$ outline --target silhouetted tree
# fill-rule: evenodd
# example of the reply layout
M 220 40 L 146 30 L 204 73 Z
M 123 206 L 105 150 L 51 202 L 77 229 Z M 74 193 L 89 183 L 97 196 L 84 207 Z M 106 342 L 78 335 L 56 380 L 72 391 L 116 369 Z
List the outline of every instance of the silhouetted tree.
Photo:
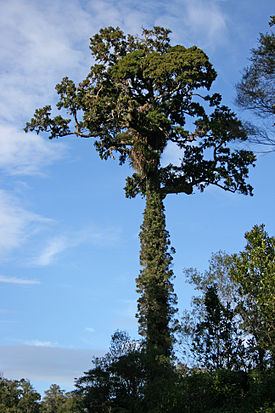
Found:
M 259 35 L 258 47 L 251 50 L 250 65 L 244 69 L 244 72 L 241 80 L 236 86 L 237 95 L 236 100 L 237 105 L 242 108 L 250 111 L 261 119 L 265 118 L 273 119 L 275 112 L 275 92 L 274 88 L 275 80 L 275 34 L 271 32 Z M 249 135 L 249 140 L 255 143 L 270 145 L 275 145 L 274 126 L 267 129 L 261 126 L 256 126 L 247 122 L 247 131 Z M 270 26 L 275 25 L 275 16 L 271 16 Z

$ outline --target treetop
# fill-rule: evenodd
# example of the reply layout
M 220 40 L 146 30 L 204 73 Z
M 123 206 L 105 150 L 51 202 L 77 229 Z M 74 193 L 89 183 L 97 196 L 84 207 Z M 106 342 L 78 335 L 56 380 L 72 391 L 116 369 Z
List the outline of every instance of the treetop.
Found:
M 245 194 L 251 193 L 253 188 L 245 182 L 248 172 L 248 167 L 256 160 L 252 152 L 232 150 L 231 142 L 246 140 L 246 134 L 241 123 L 230 109 L 221 105 L 221 95 L 204 93 L 209 90 L 217 75 L 206 54 L 196 46 L 186 48 L 181 45 L 171 46 L 169 36 L 170 31 L 161 27 L 155 27 L 151 30 L 143 29 L 141 36 L 125 35 L 120 28 L 107 27 L 101 30 L 91 38 L 90 48 L 96 63 L 92 67 L 86 79 L 77 85 L 66 76 L 56 87 L 59 98 L 56 109 L 65 111 L 69 117 L 56 116 L 51 118 L 51 106 L 46 106 L 41 109 L 37 109 L 32 120 L 26 124 L 25 131 L 47 132 L 50 138 L 54 138 L 72 135 L 83 138 L 94 138 L 94 144 L 102 159 L 114 158 L 116 152 L 122 165 L 127 159 L 135 171 L 132 177 L 127 177 L 126 196 L 132 197 L 139 193 L 144 194 L 145 183 L 149 179 L 156 180 L 164 197 L 169 193 L 182 193 L 191 194 L 195 187 L 203 191 L 207 185 L 213 184 L 232 192 L 238 191 Z M 161 163 L 161 157 L 169 141 L 178 146 L 182 153 L 181 166 L 170 165 L 163 167 Z

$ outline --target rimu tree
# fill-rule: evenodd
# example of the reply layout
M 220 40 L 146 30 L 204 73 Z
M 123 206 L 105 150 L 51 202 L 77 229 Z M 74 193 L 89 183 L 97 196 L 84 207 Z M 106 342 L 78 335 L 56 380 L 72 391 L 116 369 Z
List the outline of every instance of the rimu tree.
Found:
M 59 98 L 57 109 L 67 111 L 67 116 L 51 116 L 51 106 L 36 110 L 31 121 L 27 123 L 25 131 L 46 132 L 51 139 L 73 134 L 77 137 L 94 139 L 95 147 L 102 159 L 113 158 L 117 152 L 121 164 L 127 160 L 134 170 L 133 176 L 127 177 L 125 191 L 127 197 L 134 197 L 139 193 L 147 199 L 140 236 L 141 244 L 140 260 L 142 268 L 137 280 L 137 288 L 140 295 L 138 302 L 139 331 L 144 336 L 147 352 L 152 354 L 152 360 L 168 361 L 172 357 L 173 321 L 175 298 L 172 282 L 170 240 L 165 226 L 164 199 L 168 194 L 179 193 L 192 194 L 196 188 L 202 191 L 211 184 L 228 191 L 250 194 L 252 189 L 246 182 L 249 167 L 255 160 L 253 153 L 243 150 L 233 150 L 230 144 L 236 140 L 246 140 L 246 134 L 240 122 L 230 110 L 221 104 L 221 95 L 207 93 L 217 75 L 204 51 L 194 46 L 189 48 L 179 45 L 171 46 L 168 30 L 157 26 L 151 30 L 143 29 L 141 36 L 125 35 L 119 28 L 107 27 L 92 37 L 90 47 L 95 62 L 85 80 L 77 85 L 66 77 L 56 87 Z M 179 165 L 162 165 L 161 158 L 169 142 L 177 146 L 183 155 Z M 157 376 L 152 369 L 152 376 Z

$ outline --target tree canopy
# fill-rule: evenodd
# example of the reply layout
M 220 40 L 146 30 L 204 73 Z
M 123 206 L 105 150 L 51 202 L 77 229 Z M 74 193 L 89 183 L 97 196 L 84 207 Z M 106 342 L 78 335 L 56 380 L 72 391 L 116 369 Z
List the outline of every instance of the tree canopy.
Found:
M 238 191 L 246 194 L 251 192 L 251 187 L 245 183 L 249 166 L 254 160 L 253 153 L 246 151 L 232 151 L 229 144 L 235 140 L 246 140 L 246 134 L 241 124 L 228 107 L 221 105 L 221 96 L 217 94 L 205 94 L 202 90 L 209 90 L 217 75 L 205 53 L 195 46 L 188 48 L 180 45 L 170 46 L 169 30 L 159 27 L 149 30 L 143 29 L 141 36 L 125 35 L 119 28 L 107 27 L 91 38 L 90 49 L 95 62 L 85 80 L 78 85 L 66 77 L 56 87 L 59 98 L 57 105 L 58 110 L 64 109 L 69 117 L 56 116 L 51 118 L 51 106 L 36 110 L 33 118 L 26 126 L 26 131 L 47 132 L 50 138 L 57 138 L 72 134 L 82 138 L 94 138 L 94 142 L 101 158 L 106 159 L 118 152 L 121 164 L 127 159 L 136 172 L 127 179 L 126 192 L 127 196 L 134 196 L 138 193 L 146 194 L 146 179 L 150 176 L 157 175 L 163 198 L 169 193 L 192 193 L 195 187 L 202 190 L 211 183 L 230 191 Z M 160 167 L 160 158 L 168 142 L 174 142 L 182 152 L 182 158 L 180 166 L 171 165 Z

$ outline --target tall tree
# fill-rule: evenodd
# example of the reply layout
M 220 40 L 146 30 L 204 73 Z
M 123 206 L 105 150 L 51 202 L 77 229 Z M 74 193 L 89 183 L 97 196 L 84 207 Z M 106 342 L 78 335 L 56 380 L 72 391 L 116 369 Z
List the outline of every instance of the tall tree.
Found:
M 59 98 L 56 108 L 66 110 L 68 117 L 56 116 L 51 118 L 51 106 L 36 110 L 33 118 L 26 126 L 25 131 L 47 132 L 51 139 L 73 134 L 81 138 L 93 138 L 100 157 L 106 159 L 118 152 L 120 164 L 128 161 L 135 171 L 126 181 L 126 197 L 134 197 L 139 193 L 147 198 L 141 234 L 141 272 L 136 282 L 139 293 L 138 313 L 140 333 L 144 336 L 148 352 L 153 354 L 155 359 L 162 358 L 170 359 L 172 355 L 173 309 L 175 298 L 171 281 L 172 273 L 170 266 L 169 237 L 166 230 L 163 200 L 168 194 L 179 193 L 191 194 L 196 188 L 203 191 L 210 183 L 231 192 L 250 194 L 253 189 L 246 182 L 249 166 L 256 160 L 252 152 L 232 150 L 230 144 L 236 140 L 246 140 L 246 134 L 240 122 L 228 108 L 221 104 L 221 95 L 202 93 L 209 90 L 216 77 L 216 73 L 204 52 L 196 47 L 171 46 L 169 36 L 170 31 L 157 26 L 151 30 L 143 29 L 141 36 L 125 35 L 119 28 L 107 27 L 92 37 L 90 47 L 95 63 L 86 79 L 78 85 L 66 77 L 56 87 Z M 181 165 L 162 166 L 161 157 L 169 141 L 182 151 Z
M 272 32 L 259 35 L 258 47 L 251 50 L 250 65 L 244 69 L 241 81 L 236 86 L 237 95 L 236 100 L 237 105 L 244 109 L 249 110 L 259 118 L 266 118 L 273 119 L 275 112 L 275 92 L 274 88 L 275 74 L 275 34 Z M 270 145 L 275 145 L 274 126 L 268 129 L 264 129 L 248 123 L 247 128 L 251 142 Z M 275 25 L 275 16 L 271 16 L 270 26 Z

